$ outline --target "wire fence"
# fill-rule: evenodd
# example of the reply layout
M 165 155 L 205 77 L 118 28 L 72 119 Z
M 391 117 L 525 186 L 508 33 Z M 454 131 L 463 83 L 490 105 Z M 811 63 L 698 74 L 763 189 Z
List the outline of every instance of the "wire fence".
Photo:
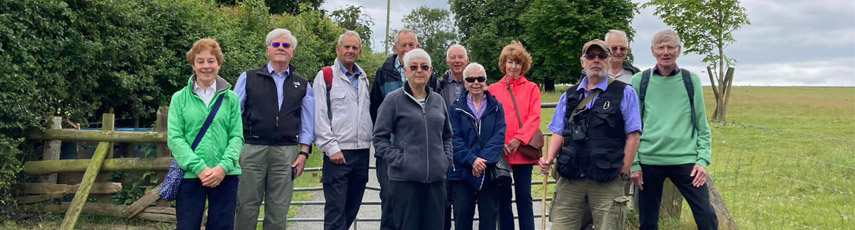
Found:
M 711 122 L 717 132 L 713 132 L 713 162 L 710 166 L 711 175 L 715 180 L 717 187 L 732 214 L 741 229 L 852 229 L 855 224 L 855 151 L 854 140 L 850 138 L 825 136 L 812 133 L 736 122 Z

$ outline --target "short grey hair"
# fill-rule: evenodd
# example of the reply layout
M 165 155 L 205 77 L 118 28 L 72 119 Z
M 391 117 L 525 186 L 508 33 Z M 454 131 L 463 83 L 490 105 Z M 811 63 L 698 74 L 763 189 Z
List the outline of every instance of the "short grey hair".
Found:
M 269 32 L 266 37 L 266 42 L 265 46 L 270 46 L 272 42 L 272 40 L 278 38 L 282 36 L 289 36 L 290 38 L 291 44 L 290 44 L 292 49 L 296 49 L 298 42 L 296 37 L 292 34 L 290 30 L 282 28 L 278 28 Z
M 402 29 L 398 31 L 395 35 L 393 40 L 393 44 L 396 45 L 398 44 L 399 36 L 404 33 L 411 33 L 414 35 L 416 42 L 417 45 L 418 43 L 418 39 L 414 31 L 408 28 L 402 28 Z
M 452 47 L 458 46 L 462 48 L 463 48 L 464 54 L 464 56 L 468 58 L 468 52 L 465 47 L 458 43 L 456 43 L 452 45 L 447 49 L 446 55 L 446 59 L 448 59 L 450 55 L 450 51 Z
M 651 46 L 652 48 L 659 44 L 659 43 L 672 41 L 679 47 L 681 43 L 680 42 L 680 38 L 678 34 L 674 31 L 669 29 L 665 29 L 665 30 L 660 31 L 655 34 L 652 39 Z
M 338 39 L 338 43 L 337 43 L 339 46 L 342 45 L 342 41 L 345 36 L 345 35 L 354 36 L 355 36 L 361 47 L 362 41 L 359 34 L 357 32 L 350 30 L 346 30 L 345 32 L 340 35 Z
M 485 75 L 486 77 L 486 71 L 483 65 L 482 65 L 478 63 L 474 62 L 469 64 L 465 67 L 465 68 L 463 72 L 463 77 L 464 79 L 469 76 L 468 75 L 467 73 L 471 70 L 476 70 Z
M 410 65 L 409 64 L 410 60 L 418 57 L 425 58 L 429 66 L 432 66 L 432 61 L 430 55 L 424 50 L 420 48 L 416 48 L 416 49 L 411 50 L 405 54 L 403 58 L 404 64 L 405 67 Z
M 625 31 L 621 30 L 614 29 L 610 30 L 605 34 L 605 36 L 604 40 L 607 44 L 609 40 L 609 37 L 611 37 L 611 35 L 616 35 L 622 37 L 626 42 L 628 46 L 629 44 L 629 40 Z

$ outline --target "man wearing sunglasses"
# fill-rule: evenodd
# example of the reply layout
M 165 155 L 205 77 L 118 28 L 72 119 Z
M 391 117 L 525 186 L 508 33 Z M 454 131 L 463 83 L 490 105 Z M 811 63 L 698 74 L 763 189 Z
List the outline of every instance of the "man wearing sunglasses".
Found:
M 309 82 L 295 71 L 295 67 L 290 63 L 298 40 L 286 29 L 275 29 L 267 34 L 265 44 L 269 62 L 257 68 L 248 70 L 240 75 L 235 85 L 235 91 L 239 97 L 242 112 L 245 143 L 239 159 L 243 171 L 239 178 L 237 210 L 235 217 L 235 229 L 256 229 L 259 207 L 264 200 L 265 206 L 264 229 L 287 229 L 286 219 L 292 195 L 293 187 L 292 180 L 301 174 L 314 137 L 313 119 L 314 107 L 312 88 Z
M 376 124 L 377 112 L 381 104 L 389 93 L 404 86 L 407 78 L 404 74 L 404 63 L 403 58 L 406 53 L 412 50 L 420 47 L 415 33 L 411 29 L 403 28 L 397 32 L 393 40 L 394 42 L 393 49 L 395 53 L 386 59 L 382 66 L 378 69 L 374 77 L 370 94 L 370 114 L 374 123 Z M 394 225 L 392 219 L 392 209 L 391 209 L 388 186 L 389 182 L 387 172 L 388 166 L 381 156 L 375 153 L 376 163 L 376 171 L 378 180 L 380 184 L 381 214 L 381 229 L 397 229 Z M 427 85 L 431 90 L 436 89 L 436 80 L 432 73 L 428 73 L 430 74 Z
M 624 183 L 630 179 L 629 173 L 638 147 L 641 124 L 635 90 L 628 84 L 610 79 L 608 72 L 611 56 L 610 50 L 604 41 L 597 39 L 585 43 L 580 61 L 587 76 L 578 84 L 568 89 L 560 98 L 550 123 L 547 128 L 553 132 L 546 158 L 541 158 L 539 162 L 542 173 L 547 173 L 554 159 L 559 176 L 551 209 L 552 229 L 579 229 L 585 205 L 588 205 L 593 213 L 594 226 L 598 229 L 623 229 L 627 199 L 624 195 Z
M 609 48 L 612 54 L 612 58 L 608 72 L 612 76 L 616 79 L 625 83 L 629 83 L 634 74 L 640 72 L 640 70 L 627 61 L 626 58 L 630 50 L 626 33 L 621 30 L 609 30 L 605 36 L 605 42 Z

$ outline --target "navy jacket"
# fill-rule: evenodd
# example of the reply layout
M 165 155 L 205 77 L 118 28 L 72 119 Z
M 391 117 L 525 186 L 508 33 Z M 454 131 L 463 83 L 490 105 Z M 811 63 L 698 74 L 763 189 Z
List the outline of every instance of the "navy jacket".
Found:
M 480 190 L 483 185 L 490 177 L 486 175 L 490 168 L 494 166 L 501 156 L 504 143 L 506 127 L 503 108 L 495 97 L 485 90 L 485 99 L 487 104 L 480 121 L 475 120 L 473 111 L 468 107 L 467 102 L 468 91 L 464 91 L 459 98 L 449 109 L 449 118 L 452 126 L 453 134 L 452 144 L 454 149 L 453 158 L 453 167 L 449 174 L 448 181 L 467 181 L 475 190 Z M 487 160 L 488 169 L 479 178 L 471 174 L 472 165 L 477 157 Z M 480 132 L 480 143 L 478 136 Z
M 381 104 L 389 93 L 404 86 L 404 81 L 402 81 L 399 73 L 395 67 L 395 61 L 398 57 L 398 54 L 393 54 L 386 59 L 374 76 L 370 94 L 370 109 L 369 111 L 373 122 L 376 122 L 378 111 Z M 437 89 L 437 81 L 434 75 L 431 73 L 427 86 L 431 89 Z

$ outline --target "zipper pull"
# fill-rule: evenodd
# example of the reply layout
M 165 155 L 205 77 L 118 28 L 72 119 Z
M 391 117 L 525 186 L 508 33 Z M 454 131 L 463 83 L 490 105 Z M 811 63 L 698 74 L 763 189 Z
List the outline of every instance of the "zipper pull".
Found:
M 279 118 L 278 114 L 275 118 L 275 126 L 278 127 L 279 127 Z

